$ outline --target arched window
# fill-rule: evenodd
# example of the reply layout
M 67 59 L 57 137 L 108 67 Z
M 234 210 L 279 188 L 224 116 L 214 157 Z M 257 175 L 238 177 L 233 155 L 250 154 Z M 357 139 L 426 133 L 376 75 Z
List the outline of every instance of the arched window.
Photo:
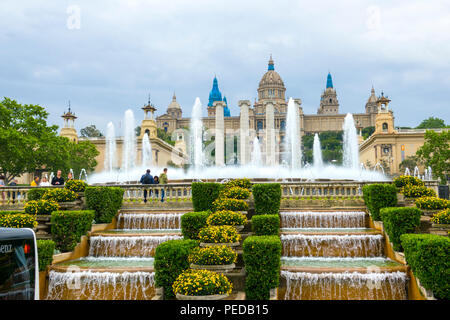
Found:
M 382 128 L 383 132 L 387 132 L 388 130 L 388 124 L 387 123 L 383 123 L 382 126 Z
M 262 121 L 258 121 L 257 124 L 257 131 L 259 131 L 263 129 L 263 125 Z
M 330 103 L 332 103 L 332 99 L 330 97 L 329 102 Z
M 149 137 L 150 135 L 150 130 L 148 129 L 146 129 L 145 132 Z

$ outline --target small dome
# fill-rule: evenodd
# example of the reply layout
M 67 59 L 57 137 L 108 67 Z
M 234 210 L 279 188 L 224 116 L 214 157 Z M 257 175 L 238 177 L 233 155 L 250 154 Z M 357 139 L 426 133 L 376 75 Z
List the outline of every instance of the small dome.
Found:
M 371 94 L 367 102 L 370 103 L 376 103 L 378 99 L 377 98 L 375 94 L 375 91 L 373 87 L 372 86 L 371 93 Z
M 181 107 L 178 102 L 177 103 L 175 92 L 172 99 L 172 100 L 167 109 L 181 109 Z
M 270 58 L 268 65 L 268 70 L 263 76 L 259 83 L 259 90 L 269 88 L 280 88 L 284 89 L 284 83 L 279 74 L 275 71 L 274 67 L 274 63 L 271 55 Z

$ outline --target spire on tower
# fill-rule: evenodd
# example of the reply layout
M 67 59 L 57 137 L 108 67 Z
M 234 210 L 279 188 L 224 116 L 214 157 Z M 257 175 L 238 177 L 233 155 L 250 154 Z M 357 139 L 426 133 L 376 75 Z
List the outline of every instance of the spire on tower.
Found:
M 273 70 L 274 70 L 274 62 L 272 58 L 272 54 L 270 54 L 270 57 L 268 65 L 268 71 Z
M 326 86 L 327 90 L 329 88 L 333 88 L 333 84 L 331 74 L 329 71 L 327 78 L 327 82 Z

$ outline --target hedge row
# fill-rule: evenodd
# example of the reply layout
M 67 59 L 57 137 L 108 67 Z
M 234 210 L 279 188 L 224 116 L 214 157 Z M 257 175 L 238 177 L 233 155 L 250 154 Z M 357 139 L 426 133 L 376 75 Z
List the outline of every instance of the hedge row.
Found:
M 381 220 L 380 211 L 381 208 L 391 207 L 395 207 L 397 204 L 397 190 L 394 184 L 371 184 L 370 185 L 366 185 L 362 187 L 363 194 L 363 198 L 373 220 L 379 221 Z
M 406 261 L 420 282 L 426 289 L 431 290 L 437 298 L 450 300 L 450 239 L 446 237 L 430 234 L 405 234 L 400 237 L 402 246 L 404 250 Z
M 28 201 L 33 200 L 40 200 L 48 189 L 44 188 L 32 188 L 28 190 L 27 195 L 27 199 Z
M 253 185 L 252 190 L 255 206 L 255 214 L 279 214 L 281 199 L 281 185 L 278 183 L 270 183 L 266 184 L 257 184 Z
M 45 271 L 48 265 L 51 265 L 53 260 L 53 255 L 55 247 L 55 242 L 51 240 L 37 240 L 38 259 L 39 265 L 39 271 Z
M 82 210 L 80 211 L 56 211 L 51 214 L 51 227 L 52 239 L 55 241 L 57 249 L 64 252 L 73 250 L 77 244 L 81 240 L 81 236 L 85 235 L 91 228 L 95 216 L 95 212 L 92 210 Z
M 281 241 L 278 236 L 250 236 L 244 240 L 243 247 L 243 256 L 245 265 L 245 269 L 247 274 L 245 286 L 246 300 L 268 300 L 270 297 L 270 289 L 278 287 L 279 283 L 279 278 L 281 263 L 281 256 L 282 246 Z
M 175 297 L 172 287 L 173 283 L 176 279 L 184 270 L 189 269 L 188 257 L 192 250 L 199 245 L 199 242 L 194 240 L 170 240 L 157 246 L 155 254 L 155 260 L 154 264 L 155 270 L 155 283 L 156 287 L 164 287 L 164 299 L 170 299 Z
M 380 210 L 380 214 L 385 230 L 388 235 L 390 240 L 393 244 L 394 250 L 401 251 L 402 249 L 400 238 L 401 234 L 413 233 L 420 224 L 421 210 L 415 207 L 391 207 L 389 208 L 383 208 Z
M 268 235 L 278 235 L 280 226 L 280 218 L 278 214 L 275 214 L 271 215 L 254 215 L 252 218 L 252 230 L 257 236 Z
M 122 205 L 123 197 L 124 190 L 119 187 L 87 187 L 85 190 L 86 203 L 88 208 L 95 211 L 95 221 L 98 223 L 110 223 L 115 216 Z
M 196 212 L 209 210 L 213 210 L 213 203 L 219 196 L 219 194 L 223 187 L 220 183 L 211 183 L 193 182 L 191 186 L 192 190 L 192 199 L 194 210 Z
M 211 213 L 208 211 L 203 211 L 199 212 L 189 212 L 182 215 L 181 220 L 181 228 L 182 234 L 185 239 L 192 239 L 197 240 L 200 229 L 207 226 L 207 219 Z

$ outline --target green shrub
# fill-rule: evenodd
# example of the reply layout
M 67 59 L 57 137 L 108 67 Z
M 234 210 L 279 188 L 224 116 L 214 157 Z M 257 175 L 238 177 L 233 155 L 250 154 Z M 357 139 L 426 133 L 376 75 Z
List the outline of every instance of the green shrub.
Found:
M 22 214 L 26 213 L 24 211 L 14 210 L 8 211 L 10 210 L 6 210 L 4 211 L 0 211 L 0 215 L 11 214 Z
M 402 193 L 403 193 L 405 197 L 412 198 L 417 198 L 427 196 L 431 197 L 436 196 L 436 192 L 433 189 L 422 186 L 407 185 L 402 188 Z
M 42 197 L 43 200 L 52 200 L 58 202 L 68 202 L 75 201 L 78 197 L 78 195 L 74 192 L 68 189 L 62 188 L 48 188 Z
M 45 271 L 48 265 L 51 265 L 53 260 L 53 255 L 55 247 L 55 242 L 51 240 L 37 240 L 38 259 L 39 263 L 39 271 Z
M 65 188 L 75 192 L 84 192 L 88 184 L 82 180 L 74 180 L 72 179 L 67 181 L 64 187 Z
M 173 284 L 173 291 L 175 294 L 179 294 L 191 296 L 218 295 L 231 294 L 232 290 L 232 284 L 225 275 L 207 270 L 185 270 L 177 277 Z
M 214 202 L 219 196 L 222 186 L 220 183 L 211 183 L 193 182 L 191 188 L 192 186 L 192 199 L 194 211 L 198 212 L 202 211 L 211 210 Z
M 379 214 L 381 208 L 389 207 L 393 207 L 397 205 L 397 191 L 396 187 L 392 184 L 370 184 L 362 187 L 363 194 L 363 198 L 373 220 L 379 221 L 381 220 L 380 213 Z
M 389 236 L 390 241 L 393 243 L 394 250 L 398 251 L 402 250 L 400 238 L 401 235 L 407 233 L 413 233 L 420 224 L 420 220 L 421 212 L 418 208 L 412 207 L 393 207 L 389 208 L 380 208 L 380 215 L 386 232 Z
M 27 195 L 27 200 L 40 200 L 48 189 L 44 188 L 32 188 L 28 190 Z
M 204 211 L 200 212 L 189 212 L 182 215 L 181 220 L 181 228 L 182 234 L 185 239 L 192 239 L 197 240 L 200 229 L 207 226 L 207 219 L 210 214 L 209 211 Z
M 419 279 L 421 284 L 427 289 L 432 291 L 437 298 L 450 300 L 450 239 L 447 237 L 429 234 L 405 234 L 401 236 L 401 242 L 404 249 L 405 257 L 408 264 L 411 268 L 415 276 Z
M 424 186 L 424 182 L 420 179 L 412 176 L 407 176 L 403 175 L 394 179 L 393 182 L 397 188 L 402 188 L 407 185 L 422 186 Z
M 122 205 L 123 197 L 124 190 L 119 187 L 87 187 L 85 190 L 85 195 L 87 207 L 95 211 L 95 221 L 98 223 L 110 223 L 115 216 Z
M 244 199 L 248 199 L 250 195 L 250 191 L 247 189 L 235 186 L 236 187 L 227 187 L 220 191 L 219 198 L 224 198 L 239 199 L 243 200 Z
M 247 274 L 245 287 L 246 299 L 251 300 L 268 300 L 270 296 L 270 289 L 278 287 L 281 262 L 280 262 L 282 247 L 281 241 L 278 236 L 250 236 L 244 240 L 243 247 L 243 257 L 245 265 L 245 269 Z
M 445 209 L 433 215 L 431 219 L 431 222 L 437 224 L 450 224 L 450 207 L 449 209 Z
M 228 181 L 225 185 L 226 188 L 237 187 L 244 188 L 249 190 L 252 188 L 252 184 L 250 180 L 246 178 L 242 178 L 240 179 L 236 179 Z
M 278 235 L 280 227 L 280 218 L 278 214 L 271 215 L 254 215 L 252 218 L 252 230 L 257 236 L 270 235 Z
M 33 228 L 37 227 L 38 223 L 36 219 L 36 215 L 33 215 L 21 213 L 3 213 L 5 214 L 0 214 L 0 227 L 9 228 Z
M 240 241 L 241 237 L 233 226 L 228 226 L 222 225 L 224 226 L 211 226 L 205 227 L 201 229 L 198 235 L 200 241 L 204 243 L 234 243 Z
M 200 265 L 225 265 L 235 263 L 237 259 L 237 255 L 235 251 L 231 248 L 227 246 L 223 245 L 224 246 L 210 246 L 202 248 L 194 248 L 191 252 L 188 258 L 189 263 Z
M 80 211 L 56 211 L 51 214 L 51 229 L 53 242 L 55 241 L 57 249 L 64 252 L 73 250 L 80 241 L 82 236 L 86 234 L 91 228 L 95 213 L 93 210 L 82 210 Z
M 231 210 L 232 211 L 247 211 L 249 207 L 247 202 L 245 200 L 226 198 L 217 198 L 213 203 L 213 211 Z
M 422 198 L 418 198 L 415 200 L 415 204 L 418 208 L 426 210 L 439 210 L 443 209 L 450 208 L 450 201 L 448 200 L 435 197 L 420 197 Z
M 244 225 L 248 222 L 246 216 L 237 212 L 232 211 L 228 210 L 221 210 L 223 211 L 218 211 L 210 215 L 207 220 L 207 224 L 210 225 L 228 225 L 237 226 Z
M 279 214 L 281 199 L 281 185 L 278 183 L 270 183 L 266 184 L 255 184 L 252 189 L 254 199 L 255 207 L 255 214 Z
M 193 248 L 198 247 L 198 241 L 192 240 L 171 240 L 162 243 L 156 248 L 154 264 L 155 272 L 155 283 L 156 287 L 164 287 L 164 299 L 175 298 L 172 288 L 173 283 L 180 273 L 189 268 L 188 257 Z
M 29 214 L 38 215 L 36 214 L 41 215 L 50 214 L 54 211 L 58 210 L 60 205 L 56 202 L 52 200 L 46 200 L 42 199 L 40 200 L 32 200 L 25 203 L 24 209 L 25 213 Z

